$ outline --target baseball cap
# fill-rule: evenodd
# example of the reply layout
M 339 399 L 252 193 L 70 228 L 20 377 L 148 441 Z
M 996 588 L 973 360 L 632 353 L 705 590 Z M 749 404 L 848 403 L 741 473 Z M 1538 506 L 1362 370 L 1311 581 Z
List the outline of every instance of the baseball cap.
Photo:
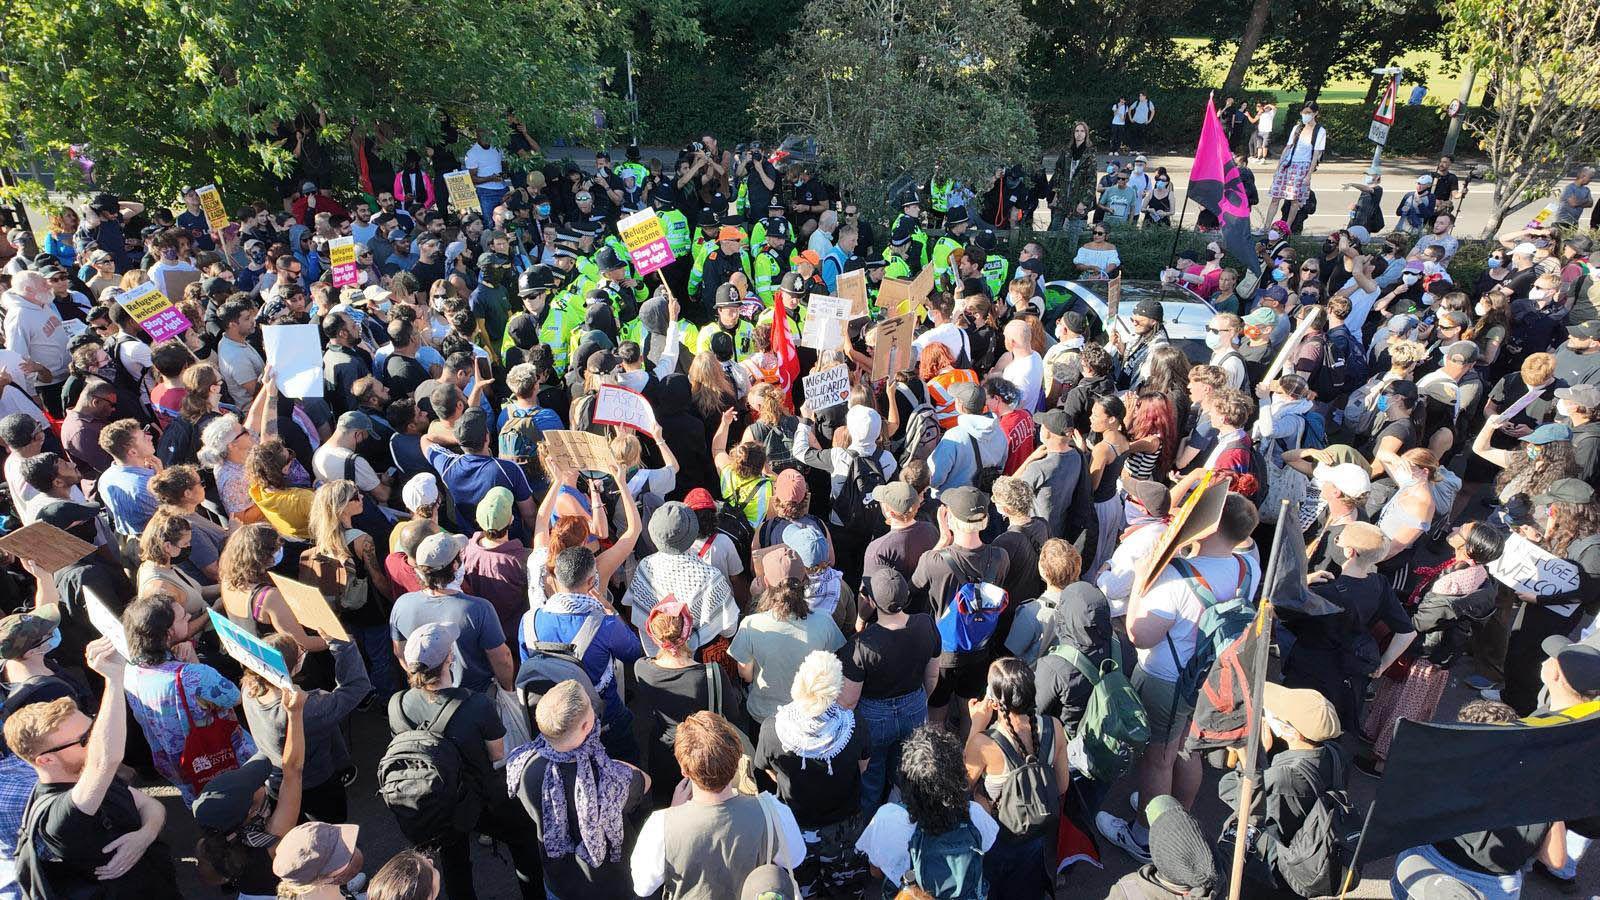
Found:
M 1313 470 L 1313 478 L 1316 482 L 1331 485 L 1346 497 L 1360 497 L 1370 492 L 1371 486 L 1370 475 L 1366 469 L 1352 463 L 1345 463 L 1334 465 L 1318 463 Z
M 806 526 L 791 525 L 783 532 L 783 543 L 795 551 L 804 566 L 811 568 L 820 564 L 827 558 L 827 542 L 825 537 L 819 530 Z
M 295 827 L 278 842 L 273 863 L 273 873 L 280 878 L 302 885 L 320 883 L 350 865 L 354 857 L 359 826 L 351 824 L 339 825 L 323 822 L 308 822 Z
M 1575 642 L 1563 635 L 1547 637 L 1540 646 L 1548 656 L 1556 661 L 1564 679 L 1578 692 L 1587 695 L 1600 692 L 1600 649 L 1585 643 Z
M 1559 502 L 1581 505 L 1592 503 L 1595 497 L 1594 490 L 1588 483 L 1576 478 L 1563 478 L 1555 481 L 1545 491 L 1534 498 L 1536 504 L 1544 505 Z
M 1081 335 L 1085 335 L 1086 321 L 1084 315 L 1078 311 L 1070 310 L 1062 314 L 1061 321 L 1073 334 Z
M 1593 340 L 1600 339 L 1600 319 L 1593 319 L 1568 327 L 1568 337 L 1576 337 L 1583 340 Z
M 1162 305 L 1158 301 L 1151 299 L 1143 299 L 1136 304 L 1133 315 L 1149 319 L 1158 322 L 1164 321 L 1164 313 Z
M 775 480 L 773 488 L 773 495 L 775 499 L 785 502 L 797 502 L 805 498 L 807 494 L 807 486 L 804 478 L 797 469 L 785 469 Z
M 300 187 L 301 194 L 314 193 L 317 189 L 317 185 L 313 182 L 308 180 L 303 182 Z
M 1366 244 L 1370 239 L 1370 232 L 1365 226 L 1355 225 L 1345 229 L 1351 240 L 1358 244 Z
M 1525 241 L 1519 243 L 1512 248 L 1511 253 L 1514 255 L 1521 255 L 1532 256 L 1537 248 L 1533 243 Z
M 456 559 L 467 542 L 467 537 L 444 532 L 426 537 L 418 546 L 415 558 L 417 565 L 431 569 L 439 569 L 450 564 Z
M 371 417 L 361 411 L 349 411 L 340 415 L 337 421 L 337 429 L 344 432 L 357 431 L 373 431 L 375 427 Z
M 684 502 L 691 510 L 709 510 L 715 508 L 715 501 L 710 492 L 703 488 L 694 488 L 684 497 Z
M 1248 326 L 1253 326 L 1261 328 L 1269 328 L 1275 326 L 1279 315 L 1272 309 L 1264 307 L 1259 307 L 1243 317 L 1243 323 Z
M 1399 397 L 1414 405 L 1418 398 L 1417 388 L 1414 382 L 1402 380 L 1390 383 L 1382 389 L 1382 393 Z
M 514 503 L 514 498 L 509 489 L 502 485 L 497 485 L 489 490 L 475 508 L 475 517 L 477 524 L 487 532 L 498 532 L 505 531 L 511 523 Z
M 1431 174 L 1424 173 L 1417 178 L 1417 184 L 1423 186 L 1431 186 L 1434 180 Z
M 1567 400 L 1573 405 L 1592 411 L 1600 408 L 1600 387 L 1585 384 L 1581 384 L 1566 388 L 1559 388 L 1554 391 L 1554 395 L 1558 398 Z M 4 437 L 5 420 L 0 420 L 0 437 Z M 30 422 L 35 421 L 31 417 L 27 417 Z
M 955 402 L 958 411 L 970 408 L 976 403 L 981 405 L 985 399 L 983 389 L 976 384 L 968 382 L 961 382 L 951 386 L 948 392 L 950 396 Z
M 449 655 L 460 633 L 460 626 L 453 622 L 430 622 L 422 625 L 413 630 L 405 642 L 404 659 L 409 666 L 421 666 L 428 669 L 438 668 Z
M 59 625 L 59 613 L 53 606 L 48 609 L 10 615 L 0 619 L 0 658 L 11 660 L 18 659 L 44 642 Z
M 25 413 L 12 413 L 0 419 L 0 440 L 13 449 L 23 447 L 35 439 L 42 429 L 39 421 L 32 416 Z
M 429 473 L 418 473 L 406 482 L 402 489 L 402 499 L 407 509 L 413 513 L 423 507 L 438 504 L 440 497 L 436 477 Z
M 886 566 L 868 573 L 863 581 L 864 590 L 878 609 L 891 613 L 899 612 L 909 604 L 909 586 L 904 576 L 897 569 Z
M 256 791 L 265 785 L 274 768 L 270 760 L 263 755 L 258 754 L 236 768 L 216 774 L 208 781 L 192 804 L 192 813 L 198 826 L 223 833 L 231 832 L 245 821 L 254 802 Z
M 1540 426 L 1521 438 L 1521 441 L 1535 445 L 1543 445 L 1560 441 L 1569 441 L 1572 437 L 1572 431 L 1570 427 L 1564 424 L 1556 423 L 1549 423 Z
M 1040 428 L 1053 434 L 1060 435 L 1067 435 L 1072 427 L 1072 419 L 1062 408 L 1055 407 L 1035 415 L 1034 420 Z
M 939 501 L 949 510 L 950 516 L 957 521 L 972 524 L 984 521 L 988 517 L 989 497 L 975 487 L 963 486 L 940 493 Z
M 919 493 L 905 482 L 893 481 L 875 487 L 872 492 L 872 498 L 883 507 L 901 517 L 907 516 L 915 507 L 919 499 Z
M 741 885 L 739 900 L 800 900 L 802 895 L 794 875 L 788 870 L 774 863 L 769 863 L 752 870 Z
M 487 415 L 480 407 L 474 407 L 466 410 L 456 422 L 453 427 L 453 432 L 458 441 L 466 448 L 474 448 L 481 447 L 487 439 L 488 433 Z
M 1338 717 L 1331 703 L 1316 690 L 1308 689 L 1290 689 L 1278 684 L 1267 682 L 1263 696 L 1264 709 L 1271 715 L 1286 722 L 1295 728 L 1305 740 L 1320 743 L 1336 738 L 1343 732 Z
M 1127 494 L 1141 507 L 1152 516 L 1165 516 L 1170 508 L 1170 495 L 1167 489 L 1155 481 L 1140 479 L 1129 479 L 1126 483 Z

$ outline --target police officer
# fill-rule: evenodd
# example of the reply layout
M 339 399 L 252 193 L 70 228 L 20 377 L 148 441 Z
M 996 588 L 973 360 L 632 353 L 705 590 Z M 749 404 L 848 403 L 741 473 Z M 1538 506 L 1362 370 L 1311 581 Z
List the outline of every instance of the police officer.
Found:
M 941 287 L 948 289 L 953 286 L 958 276 L 955 265 L 951 262 L 951 256 L 954 251 L 960 249 L 964 243 L 963 238 L 969 229 L 969 215 L 965 206 L 958 206 L 948 210 L 945 219 L 946 233 L 937 240 L 932 251 L 932 263 L 938 283 Z
M 623 333 L 623 340 L 637 339 L 629 334 L 630 326 L 636 332 L 639 305 L 647 294 L 640 282 L 632 277 L 630 263 L 613 247 L 608 245 L 601 248 L 596 255 L 596 265 L 602 275 L 593 290 L 604 294 L 612 307 L 617 322 Z
M 921 225 L 921 203 L 914 189 L 908 189 L 901 197 L 901 212 L 896 218 L 891 228 L 892 234 L 900 234 L 903 225 L 909 229 L 910 239 L 916 247 L 903 254 L 913 276 L 930 263 L 929 237 Z
M 985 227 L 974 236 L 974 242 L 985 251 L 986 257 L 983 269 L 983 276 L 990 289 L 991 297 L 999 297 L 1003 296 L 1006 283 L 1009 279 L 1010 271 L 1010 263 L 1001 255 L 995 252 L 999 242 L 993 228 Z
M 941 178 L 936 164 L 933 174 L 928 183 L 928 190 L 930 210 L 930 219 L 936 223 L 942 220 L 948 228 L 948 221 L 946 217 L 950 209 L 950 200 L 955 181 L 947 177 Z
M 790 258 L 786 250 L 790 235 L 789 223 L 785 219 L 768 217 L 759 224 L 764 228 L 764 241 L 756 252 L 753 264 L 755 290 L 766 306 L 771 306 L 774 293 L 777 289 L 782 278 L 790 269 Z
M 696 353 L 709 350 L 714 336 L 719 333 L 727 334 L 733 342 L 735 360 L 742 360 L 751 354 L 754 325 L 742 316 L 743 301 L 735 285 L 730 283 L 719 286 L 715 294 L 715 319 L 699 331 L 696 347 Z
M 691 228 L 686 216 L 676 208 L 673 187 L 663 184 L 656 187 L 651 193 L 651 204 L 661 221 L 670 248 L 676 260 L 687 259 L 691 251 L 692 239 Z
M 618 176 L 625 178 L 631 175 L 637 185 L 641 186 L 645 184 L 650 174 L 649 169 L 641 163 L 641 152 L 638 144 L 631 144 L 625 149 L 626 162 L 615 167 L 615 171 Z
M 918 249 L 914 239 L 914 229 L 911 219 L 903 215 L 897 219 L 891 235 L 889 246 L 884 249 L 883 256 L 886 266 L 883 277 L 889 278 L 910 279 L 914 277 L 909 257 L 917 253 Z
M 790 272 L 783 276 L 781 288 L 786 314 L 792 337 L 797 345 L 804 326 L 809 295 L 809 286 L 798 272 Z M 757 320 L 757 324 L 773 323 L 775 318 L 775 305 L 763 311 Z M 803 367 L 802 371 L 810 371 Z
M 753 283 L 752 262 L 742 246 L 743 232 L 735 226 L 724 225 L 718 231 L 716 248 L 707 253 L 701 265 L 697 267 L 698 279 L 691 275 L 691 281 L 698 284 L 697 304 L 685 312 L 687 317 L 699 324 L 709 321 L 715 295 L 716 288 L 725 283 L 734 272 L 742 272 Z
M 785 214 L 786 208 L 781 201 L 775 199 L 768 205 L 766 215 L 762 218 L 757 220 L 751 229 L 750 238 L 752 247 L 759 247 L 764 244 L 767 236 L 768 221 L 772 219 L 782 219 L 788 224 Z
M 709 208 L 703 208 L 700 213 L 696 223 L 698 230 L 693 241 L 693 260 L 690 276 L 687 283 L 687 294 L 692 297 L 699 297 L 703 267 L 707 256 L 716 247 L 720 225 L 717 215 Z

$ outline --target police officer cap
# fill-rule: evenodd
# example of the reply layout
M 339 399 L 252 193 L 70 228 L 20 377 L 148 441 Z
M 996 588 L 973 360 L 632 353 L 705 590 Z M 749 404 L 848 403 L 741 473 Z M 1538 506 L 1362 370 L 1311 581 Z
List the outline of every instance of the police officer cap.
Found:
M 863 268 L 868 271 L 883 269 L 887 266 L 887 261 L 879 257 L 864 259 Z
M 600 234 L 602 230 L 602 226 L 600 222 L 584 221 L 576 221 L 570 224 L 571 229 L 581 235 L 594 236 Z
M 704 228 L 714 228 L 720 225 L 719 219 L 715 212 L 709 208 L 703 208 L 698 215 L 696 221 L 697 227 Z
M 992 228 L 984 227 L 977 235 L 975 239 L 976 244 L 987 252 L 993 251 L 997 245 L 997 237 L 995 232 Z
M 946 227 L 962 224 L 966 224 L 970 221 L 968 213 L 965 206 L 957 206 L 950 209 L 946 215 L 945 220 Z
M 715 306 L 720 307 L 736 307 L 742 305 L 742 300 L 736 287 L 730 283 L 724 283 L 717 288 L 715 294 Z
M 790 226 L 786 219 L 779 217 L 768 217 L 761 220 L 766 232 L 767 237 L 778 236 L 786 238 L 790 236 Z
M 781 286 L 782 290 L 787 294 L 799 296 L 805 296 L 809 294 L 809 287 L 805 279 L 796 270 L 784 274 Z
M 674 204 L 676 200 L 676 193 L 672 186 L 664 183 L 655 187 L 652 191 L 650 197 L 652 203 L 661 206 L 669 206 Z
M 769 213 L 781 215 L 786 209 L 784 203 L 774 195 L 767 208 Z
M 913 224 L 909 218 L 902 218 L 895 224 L 891 238 L 891 244 L 898 247 L 907 245 L 911 242 L 913 231 Z
M 914 189 L 908 189 L 901 194 L 900 205 L 903 209 L 910 206 L 916 205 L 920 205 L 920 199 L 917 193 Z
M 555 283 L 554 275 L 548 267 L 541 265 L 530 268 L 522 273 L 519 277 L 518 295 L 522 297 L 530 296 L 537 293 L 554 289 Z
M 605 271 L 626 267 L 627 263 L 616 251 L 614 247 L 608 245 L 601 248 L 596 255 L 596 264 L 600 270 Z

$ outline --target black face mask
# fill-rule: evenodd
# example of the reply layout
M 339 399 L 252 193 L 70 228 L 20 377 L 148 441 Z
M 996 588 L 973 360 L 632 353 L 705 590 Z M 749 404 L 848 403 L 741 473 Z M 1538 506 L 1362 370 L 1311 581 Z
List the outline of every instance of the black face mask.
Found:
M 176 565 L 186 561 L 190 558 L 192 546 L 181 548 L 171 559 L 172 564 Z

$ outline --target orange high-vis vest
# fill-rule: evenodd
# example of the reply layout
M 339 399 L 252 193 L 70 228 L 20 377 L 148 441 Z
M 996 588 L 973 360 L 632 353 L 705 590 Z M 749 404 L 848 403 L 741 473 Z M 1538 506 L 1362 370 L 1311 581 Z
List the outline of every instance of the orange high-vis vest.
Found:
M 980 381 L 974 371 L 968 369 L 952 368 L 935 376 L 927 382 L 929 399 L 935 408 L 935 415 L 940 428 L 948 430 L 956 424 L 958 413 L 950 393 L 954 385 L 962 383 L 977 385 Z

